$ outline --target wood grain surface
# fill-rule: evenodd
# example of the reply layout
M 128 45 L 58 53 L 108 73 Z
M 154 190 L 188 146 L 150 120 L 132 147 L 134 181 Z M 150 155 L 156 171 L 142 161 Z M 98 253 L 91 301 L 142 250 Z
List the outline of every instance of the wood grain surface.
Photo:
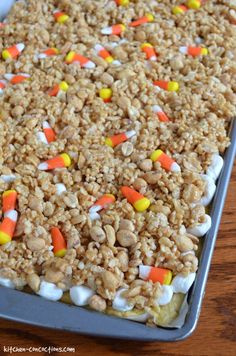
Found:
M 10 350 L 3 352 L 9 347 L 45 347 L 49 346 L 56 347 L 74 347 L 76 352 L 53 352 L 52 355 L 67 355 L 104 356 L 122 355 L 127 356 L 150 356 L 154 355 L 179 356 L 186 355 L 209 356 L 213 355 L 218 356 L 232 356 L 236 355 L 236 270 L 235 266 L 236 258 L 236 207 L 235 203 L 236 189 L 236 165 L 235 167 L 232 176 L 216 247 L 208 280 L 205 297 L 199 322 L 196 330 L 192 336 L 184 341 L 176 343 L 144 343 L 138 342 L 102 339 L 81 336 L 77 334 L 62 332 L 29 326 L 4 320 L 0 320 L 0 355 L 10 355 Z M 23 352 L 24 355 L 47 355 L 47 352 L 36 353 Z

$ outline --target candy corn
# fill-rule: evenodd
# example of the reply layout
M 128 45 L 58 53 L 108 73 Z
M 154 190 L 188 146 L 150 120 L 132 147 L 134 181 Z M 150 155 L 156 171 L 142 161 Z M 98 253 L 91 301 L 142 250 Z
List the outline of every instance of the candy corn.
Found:
M 99 44 L 97 44 L 94 48 L 98 56 L 99 56 L 105 60 L 106 62 L 110 64 L 111 63 L 118 65 L 122 64 L 117 60 L 114 60 L 114 59 L 110 53 L 102 46 Z
M 17 197 L 17 192 L 14 190 L 6 190 L 2 195 L 2 211 L 5 213 L 11 210 L 15 210 Z
M 64 81 L 60 82 L 62 83 L 57 84 L 52 88 L 48 91 L 48 94 L 51 96 L 60 96 L 61 93 L 62 95 L 62 93 L 67 91 L 69 87 L 67 83 Z
M 18 214 L 16 210 L 10 210 L 5 213 L 4 218 L 1 224 L 0 225 L 0 245 L 6 244 L 7 243 L 11 241 L 14 234 L 15 229 L 17 220 Z
M 14 181 L 15 181 L 16 177 L 15 175 L 11 174 L 7 175 L 1 175 L 0 178 L 1 179 L 6 183 L 10 183 Z
M 129 0 L 115 0 L 115 3 L 119 6 L 128 6 L 129 4 Z
M 125 142 L 126 141 L 130 138 L 137 134 L 136 133 L 134 130 L 132 130 L 112 136 L 108 138 L 106 138 L 105 143 L 107 145 L 111 147 L 114 147 L 121 143 Z
M 47 142 L 48 143 L 50 143 L 56 140 L 56 135 L 53 129 L 52 129 L 47 121 L 44 121 L 43 124 L 43 131 L 45 135 Z
M 168 171 L 175 172 L 179 172 L 181 171 L 180 167 L 172 158 L 165 154 L 162 150 L 158 149 L 152 153 L 150 157 L 153 162 L 159 162 L 161 165 L 161 167 Z
M 183 5 L 179 5 L 172 8 L 172 13 L 176 15 L 178 14 L 182 14 L 186 12 L 187 10 L 188 12 L 188 8 L 186 6 L 182 4 Z
M 179 50 L 181 53 L 190 55 L 194 57 L 202 55 L 206 55 L 208 54 L 208 50 L 207 48 L 197 47 L 185 46 L 183 46 L 179 48 Z
M 129 203 L 131 203 L 135 209 L 139 212 L 142 212 L 146 210 L 150 205 L 150 200 L 145 197 L 141 194 L 133 189 L 128 187 L 129 186 L 124 186 L 120 189 L 122 193 Z
M 69 155 L 65 153 L 63 153 L 56 157 L 48 160 L 38 165 L 38 169 L 43 171 L 52 170 L 57 168 L 61 168 L 68 167 L 71 165 L 71 159 Z
M 109 26 L 111 27 L 106 27 L 101 30 L 101 33 L 105 35 L 119 35 L 125 31 L 126 27 L 125 25 L 121 24 L 116 24 L 118 25 Z
M 45 132 L 37 132 L 36 135 L 39 141 L 45 144 L 48 144 L 47 138 L 46 137 L 44 133 Z
M 154 113 L 156 113 L 158 117 L 161 122 L 166 122 L 170 121 L 168 117 L 165 113 L 160 107 L 161 106 L 155 105 L 152 108 Z
M 100 198 L 90 207 L 89 212 L 90 213 L 96 213 L 104 209 L 105 209 L 111 204 L 115 202 L 115 196 L 111 194 L 105 194 Z
M 199 9 L 201 6 L 203 2 L 204 1 L 198 0 L 189 0 L 186 2 L 186 6 L 191 9 Z
M 69 18 L 69 16 L 63 12 L 59 11 L 61 10 L 56 9 L 53 13 L 53 15 L 55 19 L 57 22 L 62 24 L 66 22 Z
M 149 280 L 155 283 L 158 282 L 163 285 L 168 285 L 171 283 L 172 277 L 172 273 L 170 270 L 162 268 L 154 267 L 150 266 L 140 265 L 139 268 L 139 277 L 144 280 Z
M 154 83 L 153 84 L 158 87 L 167 91 L 178 91 L 179 89 L 179 84 L 177 82 L 171 81 L 154 81 Z
M 6 79 L 12 84 L 14 84 L 12 85 L 18 84 L 24 81 L 29 79 L 30 77 L 30 75 L 25 73 L 21 73 L 15 74 L 8 73 L 4 75 L 5 79 Z
M 70 51 L 67 55 L 65 60 L 67 64 L 69 64 L 77 62 L 79 63 L 81 67 L 88 69 L 91 69 L 95 68 L 95 63 L 90 60 L 87 58 L 81 55 L 74 52 L 75 51 Z
M 102 98 L 105 103 L 111 102 L 112 94 L 112 89 L 110 88 L 102 88 L 99 90 L 99 94 L 100 98 Z
M 23 43 L 19 43 L 2 51 L 2 57 L 4 60 L 17 58 L 21 53 L 24 50 L 25 46 Z
M 149 43 L 143 43 L 141 46 L 141 50 L 146 54 L 146 58 L 147 60 L 156 61 L 157 59 L 157 55 L 153 46 Z
M 0 95 L 3 94 L 3 90 L 5 89 L 6 85 L 6 81 L 4 80 L 0 80 Z
M 39 54 L 38 54 L 37 58 L 40 59 L 45 59 L 45 58 L 54 56 L 58 54 L 59 52 L 59 50 L 57 48 L 53 47 L 52 48 L 48 48 L 48 49 Z
M 129 24 L 130 27 L 136 27 L 143 24 L 151 22 L 153 22 L 154 18 L 155 17 L 151 14 L 149 13 L 144 16 L 130 23 Z
M 67 249 L 67 247 L 66 242 L 62 234 L 58 228 L 57 227 L 53 227 L 52 229 L 51 227 L 51 233 L 53 249 L 53 252 L 56 257 L 64 257 L 66 253 Z

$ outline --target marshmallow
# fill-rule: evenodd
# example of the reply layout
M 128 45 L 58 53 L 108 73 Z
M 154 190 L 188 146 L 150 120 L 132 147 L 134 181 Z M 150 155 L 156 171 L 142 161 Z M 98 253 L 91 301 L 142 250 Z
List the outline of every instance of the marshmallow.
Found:
M 112 308 L 119 311 L 126 312 L 131 310 L 135 307 L 131 304 L 129 304 L 127 299 L 121 296 L 122 293 L 127 290 L 126 288 L 122 288 L 118 290 L 116 294 L 112 304 Z
M 1 179 L 6 183 L 10 183 L 13 182 L 16 178 L 16 176 L 14 175 L 1 175 L 0 178 Z
M 56 193 L 57 195 L 61 195 L 62 193 L 67 191 L 67 190 L 64 184 L 62 183 L 57 183 L 56 186 Z
M 60 300 L 63 294 L 63 293 L 62 289 L 58 288 L 55 284 L 49 282 L 43 281 L 41 281 L 40 286 L 40 288 L 37 294 L 44 298 L 49 300 L 54 301 Z
M 13 289 L 15 288 L 15 284 L 9 279 L 8 278 L 0 277 L 0 286 L 2 286 Z
M 202 177 L 202 178 L 206 183 L 204 194 L 200 200 L 199 203 L 200 204 L 204 206 L 205 206 L 209 205 L 211 201 L 214 196 L 216 188 L 216 186 L 213 179 L 209 176 L 204 174 L 200 176 Z
M 173 289 L 172 285 L 162 285 L 162 293 L 160 297 L 156 299 L 157 304 L 161 306 L 164 305 L 169 304 L 172 298 L 173 294 Z
M 188 292 L 194 281 L 196 276 L 196 273 L 191 273 L 187 276 L 185 276 L 181 274 L 176 275 L 173 280 L 171 284 L 174 293 L 181 293 L 185 294 Z
M 70 297 L 73 303 L 78 306 L 84 306 L 89 304 L 89 300 L 95 293 L 93 290 L 84 285 L 80 285 L 78 286 L 74 286 L 71 288 L 70 289 Z
M 144 323 L 145 323 L 150 315 L 148 315 L 150 314 L 146 312 L 140 313 L 142 314 L 133 312 L 134 313 L 129 316 L 126 316 L 125 319 L 126 319 L 139 322 Z
M 208 168 L 206 172 L 207 175 L 211 177 L 214 181 L 218 178 L 222 169 L 224 161 L 222 157 L 221 156 L 217 154 L 213 154 L 212 159 L 211 165 Z
M 211 227 L 212 222 L 211 221 L 211 217 L 209 215 L 205 214 L 205 222 L 204 222 L 193 227 L 187 229 L 187 232 L 197 237 L 201 237 L 205 235 L 209 230 Z

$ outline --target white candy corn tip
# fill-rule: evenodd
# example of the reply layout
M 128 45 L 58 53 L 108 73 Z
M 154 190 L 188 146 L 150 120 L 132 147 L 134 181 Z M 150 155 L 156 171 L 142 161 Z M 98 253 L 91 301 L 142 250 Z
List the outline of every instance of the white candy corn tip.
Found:
M 216 186 L 213 179 L 209 176 L 204 174 L 200 176 L 202 177 L 202 178 L 206 183 L 204 194 L 200 200 L 199 203 L 200 204 L 204 206 L 205 206 L 209 205 L 214 196 L 216 190 Z
M 44 59 L 48 57 L 45 53 L 41 53 L 37 55 L 36 58 L 39 59 Z
M 170 285 L 161 285 L 162 293 L 160 297 L 156 299 L 157 304 L 162 306 L 163 305 L 169 304 L 173 296 L 173 287 Z
M 96 212 L 90 212 L 89 215 L 89 217 L 91 221 L 98 220 L 101 218 L 99 214 Z
M 157 56 L 152 56 L 148 59 L 151 61 L 156 61 L 157 60 Z
M 48 169 L 48 164 L 46 162 L 42 162 L 44 163 L 40 163 L 38 166 L 38 169 L 43 171 Z
M 56 193 L 57 195 L 61 195 L 62 193 L 67 191 L 66 186 L 62 183 L 57 183 L 56 186 Z
M 188 50 L 189 49 L 185 46 L 183 46 L 179 48 L 179 51 L 184 54 L 187 54 Z
M 202 223 L 195 226 L 196 227 L 189 228 L 188 227 L 187 232 L 197 237 L 201 237 L 205 235 L 210 229 L 212 224 L 211 217 L 209 215 L 205 214 L 205 222 Z
M 129 130 L 131 131 L 127 131 L 126 134 L 127 138 L 130 138 L 136 135 L 136 131 L 134 130 Z
M 223 158 L 219 155 L 217 154 L 213 154 L 212 159 L 211 165 L 208 168 L 206 172 L 207 175 L 211 177 L 215 182 L 219 176 L 221 171 L 223 167 L 224 162 Z
M 43 281 L 41 281 L 40 286 L 40 288 L 37 294 L 44 298 L 49 300 L 54 301 L 60 300 L 63 294 L 63 290 L 59 288 L 54 284 L 49 282 Z
M 121 64 L 121 62 L 117 60 L 113 60 L 112 63 L 113 65 L 120 66 Z
M 196 277 L 196 273 L 191 273 L 187 276 L 185 276 L 181 274 L 177 274 L 173 279 L 171 284 L 174 293 L 181 293 L 185 294 L 188 292 L 192 285 Z
M 94 62 L 90 61 L 86 62 L 88 63 L 83 64 L 83 67 L 88 69 L 92 69 L 96 67 L 94 66 L 96 66 Z
M 96 44 L 94 48 L 96 52 L 98 52 L 105 49 L 104 48 L 102 45 L 98 44 Z
M 70 289 L 70 297 L 73 303 L 78 306 L 85 306 L 89 304 L 89 300 L 95 293 L 93 290 L 84 285 L 79 285 L 81 286 L 74 286 L 71 288 Z
M 6 86 L 7 82 L 4 80 L 0 80 L 0 83 L 5 86 Z M 5 75 L 4 74 L 4 76 L 5 76 Z
M 19 52 L 22 52 L 24 50 L 25 46 L 23 43 L 20 43 L 16 45 L 17 48 Z
M 8 183 L 13 182 L 16 178 L 16 176 L 14 175 L 1 175 L 0 178 L 1 179 L 6 183 Z
M 15 284 L 9 279 L 8 278 L 0 277 L 0 286 L 2 286 L 8 288 L 15 289 Z
M 37 132 L 37 134 L 36 135 L 39 141 L 45 144 L 49 144 L 48 143 L 47 139 L 44 133 L 42 132 Z
M 156 105 L 155 104 L 152 108 L 154 113 L 156 113 L 163 112 L 163 111 L 160 106 Z
M 127 302 L 129 301 L 121 295 L 124 292 L 128 290 L 125 288 L 121 288 L 116 292 L 115 297 L 112 303 L 112 308 L 118 311 L 125 312 L 132 310 L 134 307 L 134 305 Z
M 10 210 L 6 212 L 5 211 L 4 217 L 7 218 L 8 218 L 13 221 L 16 222 L 18 217 L 18 214 L 16 210 Z
M 147 280 L 151 269 L 151 267 L 149 266 L 140 265 L 139 268 L 139 278 L 144 279 L 142 280 Z
M 109 35 L 112 34 L 112 27 L 106 27 L 102 29 L 101 32 L 101 33 L 105 35 Z
M 176 173 L 182 172 L 181 171 L 181 169 L 179 165 L 175 162 L 171 165 L 171 172 Z
M 51 127 L 47 121 L 44 121 L 43 124 L 43 129 L 46 129 L 51 128 Z

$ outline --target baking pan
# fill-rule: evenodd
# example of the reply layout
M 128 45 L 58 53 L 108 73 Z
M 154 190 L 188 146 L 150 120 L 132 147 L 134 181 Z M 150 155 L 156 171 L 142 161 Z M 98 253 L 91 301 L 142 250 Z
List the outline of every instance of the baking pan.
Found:
M 75 332 L 82 334 L 104 337 L 136 340 L 145 341 L 173 341 L 182 340 L 189 336 L 194 330 L 197 324 L 205 291 L 206 282 L 219 226 L 232 169 L 236 150 L 236 121 L 233 119 L 229 134 L 231 139 L 231 143 L 226 152 L 224 158 L 224 166 L 218 181 L 216 192 L 211 209 L 212 226 L 203 240 L 203 246 L 196 279 L 194 284 L 188 296 L 189 308 L 183 328 L 177 329 L 167 329 L 159 327 L 153 328 L 132 321 L 110 316 L 59 302 L 51 302 L 35 295 L 28 294 L 16 290 L 0 287 L 0 317 L 29 324 L 50 328 Z
M 189 293 L 188 298 L 189 307 L 183 327 L 178 329 L 174 328 L 170 329 L 158 327 L 151 328 L 143 324 L 99 313 L 59 302 L 51 302 L 35 295 L 28 294 L 23 292 L 2 287 L 0 287 L 0 317 L 10 320 L 50 328 L 75 332 L 82 334 L 104 337 L 126 339 L 144 341 L 175 341 L 182 340 L 191 335 L 197 324 L 205 291 L 205 287 L 218 231 L 228 186 L 234 161 L 236 149 L 236 123 L 233 119 L 229 132 L 231 143 L 224 156 L 224 166 L 218 181 L 217 187 L 210 214 L 212 219 L 212 227 L 203 239 L 203 246 L 199 263 L 199 267 L 194 284 Z M 13 0 L 8 0 L 8 3 L 13 3 Z

